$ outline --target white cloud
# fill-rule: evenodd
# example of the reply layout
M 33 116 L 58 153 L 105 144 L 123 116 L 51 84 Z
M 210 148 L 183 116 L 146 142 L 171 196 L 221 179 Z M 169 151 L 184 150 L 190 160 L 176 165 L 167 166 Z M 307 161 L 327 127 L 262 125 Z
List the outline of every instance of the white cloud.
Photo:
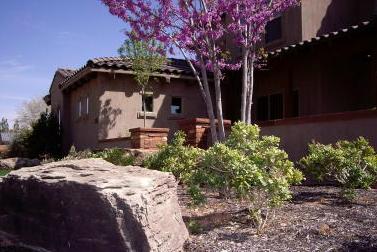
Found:
M 3 100 L 10 100 L 21 101 L 25 101 L 29 100 L 29 98 L 21 96 L 9 95 L 0 94 L 0 99 Z
M 0 60 L 0 78 L 5 78 L 11 76 L 19 75 L 20 74 L 28 71 L 34 68 L 34 66 L 32 65 L 22 63 L 20 59 L 20 56 L 10 59 L 6 59 Z

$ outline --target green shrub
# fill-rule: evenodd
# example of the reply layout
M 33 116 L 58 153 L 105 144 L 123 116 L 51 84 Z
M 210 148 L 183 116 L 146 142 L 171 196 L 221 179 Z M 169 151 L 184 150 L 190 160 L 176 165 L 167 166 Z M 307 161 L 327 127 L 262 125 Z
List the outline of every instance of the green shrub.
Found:
M 204 182 L 208 185 L 221 191 L 225 191 L 227 196 L 235 191 L 237 197 L 246 200 L 250 201 L 250 215 L 259 229 L 262 229 L 267 220 L 269 210 L 273 208 L 278 207 L 291 198 L 290 185 L 299 183 L 303 180 L 303 176 L 301 172 L 293 167 L 293 163 L 289 161 L 287 153 L 279 148 L 279 138 L 270 136 L 266 137 L 261 137 L 259 128 L 255 125 L 248 125 L 244 123 L 236 123 L 232 128 L 231 133 L 227 140 L 223 143 L 217 144 L 207 150 L 201 163 L 201 169 L 203 173 L 206 173 Z
M 201 233 L 203 228 L 202 227 L 200 223 L 198 221 L 194 220 L 190 220 L 187 224 L 187 228 L 191 234 L 199 234 Z
M 69 154 L 62 160 L 76 160 L 92 158 L 101 158 L 115 165 L 122 166 L 124 166 L 133 165 L 134 161 L 134 157 L 128 154 L 123 150 L 119 148 L 106 149 L 102 151 L 96 152 L 95 153 L 89 150 L 77 151 L 76 152 L 76 147 L 72 146 L 69 152 Z
M 232 128 L 230 136 L 224 143 L 217 143 L 206 151 L 184 145 L 185 139 L 184 134 L 180 132 L 176 134 L 171 144 L 162 146 L 159 152 L 148 159 L 146 163 L 146 167 L 159 170 L 172 172 L 176 177 L 186 185 L 194 203 L 202 203 L 205 199 L 202 191 L 203 187 L 215 189 L 228 198 L 235 195 L 239 198 L 250 202 L 250 214 L 258 228 L 262 229 L 268 218 L 268 213 L 271 208 L 278 207 L 291 198 L 290 185 L 301 182 L 303 176 L 301 172 L 293 167 L 293 163 L 288 160 L 288 155 L 279 148 L 279 139 L 275 137 L 261 137 L 259 127 L 242 123 L 236 123 Z
M 113 164 L 120 166 L 126 166 L 133 165 L 134 163 L 135 158 L 132 156 L 128 154 L 123 150 L 119 148 L 114 148 L 110 149 L 106 149 L 102 151 L 98 152 L 93 155 L 93 157 L 100 158 L 101 158 Z
M 0 177 L 7 175 L 11 170 L 3 169 L 0 167 Z
M 76 150 L 75 146 L 71 146 L 70 150 L 67 156 L 66 156 L 61 160 L 79 160 L 84 159 L 95 158 L 95 156 L 92 152 L 91 150 L 87 149 L 88 150 L 78 151 Z
M 41 114 L 39 119 L 34 123 L 32 125 L 31 129 L 23 128 L 25 129 L 20 129 L 11 145 L 10 155 L 23 157 L 44 159 L 45 158 L 61 158 L 62 154 L 62 137 L 60 128 L 56 116 L 52 113 L 46 113 Z
M 370 146 L 368 141 L 364 137 L 359 137 L 358 139 L 352 142 L 348 141 L 339 141 L 334 145 L 325 145 L 318 143 L 309 144 L 309 151 L 308 155 L 300 160 L 300 163 L 306 172 L 315 176 L 319 181 L 328 180 L 336 180 L 342 187 L 343 191 L 343 195 L 346 199 L 351 200 L 355 198 L 356 194 L 355 189 L 359 188 L 364 189 L 369 189 L 377 180 L 377 156 L 374 149 Z
M 166 172 L 170 172 L 180 181 L 184 182 L 189 182 L 191 179 L 193 170 L 197 167 L 200 157 L 202 156 L 203 150 L 189 146 L 184 146 L 185 140 L 185 135 L 182 131 L 175 132 L 172 142 L 168 145 L 164 145 L 160 146 L 159 152 L 150 156 L 145 160 L 143 165 L 148 168 L 162 171 Z

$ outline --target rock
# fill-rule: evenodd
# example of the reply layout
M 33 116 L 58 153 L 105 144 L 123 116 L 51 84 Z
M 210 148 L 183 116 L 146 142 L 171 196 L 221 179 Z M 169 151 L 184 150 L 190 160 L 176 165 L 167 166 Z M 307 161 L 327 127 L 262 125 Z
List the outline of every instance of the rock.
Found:
M 6 159 L 0 159 L 0 167 L 13 170 L 15 169 L 19 169 L 25 167 L 31 167 L 40 165 L 42 163 L 37 159 L 19 158 L 10 158 Z
M 188 232 L 182 219 L 176 192 L 177 186 L 174 176 L 169 173 L 165 173 L 132 166 L 124 167 L 115 166 L 101 159 L 87 159 L 83 160 L 64 161 L 13 171 L 0 181 L 0 231 L 15 237 L 23 243 L 31 246 L 56 251 L 181 251 L 188 236 Z

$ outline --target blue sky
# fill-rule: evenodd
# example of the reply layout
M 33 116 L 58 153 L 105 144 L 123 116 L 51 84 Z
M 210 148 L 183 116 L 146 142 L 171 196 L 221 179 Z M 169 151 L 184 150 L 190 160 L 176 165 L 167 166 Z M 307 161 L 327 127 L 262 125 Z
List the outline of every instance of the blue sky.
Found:
M 125 27 L 124 23 L 109 13 L 106 7 L 98 0 L 15 0 L 11 1 L 0 1 L 0 117 L 6 117 L 10 122 L 14 120 L 18 107 L 26 100 L 39 96 L 47 95 L 55 70 L 59 67 L 77 68 L 85 64 L 89 58 L 117 55 L 117 49 L 125 39 L 122 31 Z

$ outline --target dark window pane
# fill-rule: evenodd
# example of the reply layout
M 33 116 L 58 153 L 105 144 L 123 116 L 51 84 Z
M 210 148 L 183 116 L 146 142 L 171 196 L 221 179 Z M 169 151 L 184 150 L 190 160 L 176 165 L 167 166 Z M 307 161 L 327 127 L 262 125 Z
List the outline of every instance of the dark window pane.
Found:
M 269 43 L 282 38 L 282 19 L 283 18 L 279 17 L 268 22 L 266 26 L 266 30 L 265 39 L 266 43 Z
M 143 96 L 142 102 L 146 101 L 145 102 L 146 113 L 147 112 L 153 112 L 153 96 L 149 95 L 144 95 L 146 96 Z M 143 104 L 142 105 L 142 111 L 144 111 Z
M 268 96 L 262 96 L 264 97 L 259 97 L 257 100 L 257 120 L 261 121 L 265 121 L 268 120 Z
M 172 97 L 171 108 L 171 114 L 181 114 L 182 112 L 182 99 L 178 97 Z
M 276 94 L 270 96 L 270 120 L 281 119 L 283 118 L 283 98 L 282 94 Z
M 292 113 L 292 117 L 298 117 L 299 115 L 299 95 L 297 90 L 295 90 L 294 92 L 293 90 L 292 99 L 293 104 Z

